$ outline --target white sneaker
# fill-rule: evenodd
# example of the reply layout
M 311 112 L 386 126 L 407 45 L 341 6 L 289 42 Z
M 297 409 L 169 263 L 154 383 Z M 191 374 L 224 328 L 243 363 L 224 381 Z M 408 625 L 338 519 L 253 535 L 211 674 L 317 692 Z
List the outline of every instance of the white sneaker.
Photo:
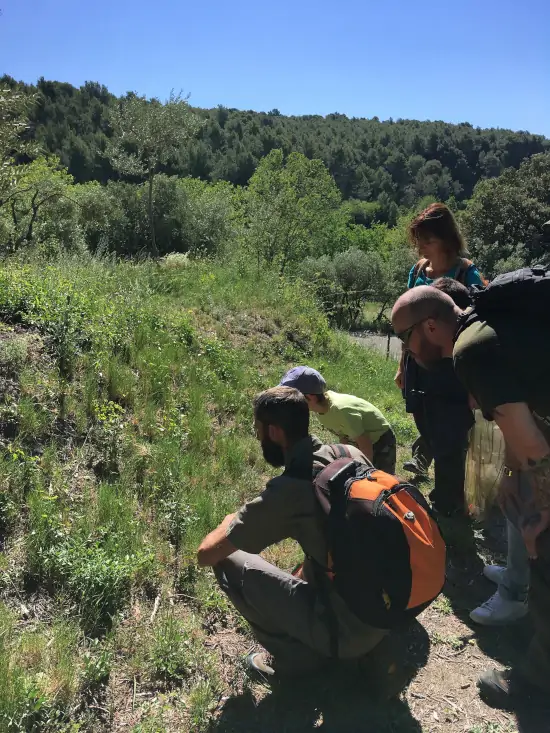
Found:
M 527 602 L 505 600 L 498 591 L 483 604 L 470 613 L 470 618 L 475 622 L 482 625 L 505 625 L 516 621 L 524 617 L 528 612 Z
M 507 568 L 499 565 L 485 565 L 483 569 L 483 575 L 490 581 L 498 585 L 503 581 L 506 573 Z

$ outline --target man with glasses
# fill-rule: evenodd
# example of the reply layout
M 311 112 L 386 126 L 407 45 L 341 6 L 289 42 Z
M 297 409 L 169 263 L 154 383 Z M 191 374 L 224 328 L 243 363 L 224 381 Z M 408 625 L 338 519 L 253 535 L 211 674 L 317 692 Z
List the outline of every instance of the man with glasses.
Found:
M 434 487 L 429 497 L 435 510 L 445 517 L 463 517 L 466 512 L 464 491 L 466 459 L 469 431 L 474 422 L 472 411 L 469 406 L 468 394 L 454 373 L 452 358 L 442 358 L 434 362 L 431 370 L 418 369 L 414 363 L 406 368 L 405 385 L 405 397 L 408 411 L 412 412 L 421 438 L 424 458 L 428 463 L 433 460 L 435 478 Z M 440 278 L 430 286 L 446 292 L 459 307 L 467 307 L 471 301 L 468 289 L 457 281 L 450 278 Z M 405 348 L 419 324 L 414 324 L 399 335 Z M 403 465 L 406 470 L 410 470 L 410 462 Z
M 520 702 L 546 704 L 550 698 L 550 386 L 547 376 L 549 359 L 548 341 L 537 319 L 522 317 L 519 313 L 492 311 L 489 323 L 474 312 L 463 313 L 447 295 L 432 287 L 418 287 L 406 293 L 397 300 L 392 312 L 392 321 L 395 331 L 418 363 L 428 368 L 442 358 L 453 358 L 456 373 L 487 419 L 494 419 L 502 431 L 506 445 L 506 468 L 499 487 L 499 500 L 506 517 L 521 531 L 531 562 L 531 584 L 529 592 L 529 607 L 535 627 L 535 633 L 522 664 L 507 673 L 494 670 L 483 675 L 478 682 L 481 693 L 491 705 L 513 709 Z

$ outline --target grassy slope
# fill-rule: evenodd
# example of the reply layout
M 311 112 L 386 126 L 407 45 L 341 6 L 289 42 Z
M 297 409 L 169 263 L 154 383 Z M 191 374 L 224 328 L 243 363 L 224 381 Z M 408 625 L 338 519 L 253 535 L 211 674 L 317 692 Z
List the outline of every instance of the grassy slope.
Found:
M 332 333 L 306 294 L 268 274 L 239 274 L 230 267 L 206 262 L 175 268 L 75 260 L 53 265 L 7 263 L 0 270 L 0 360 L 2 378 L 0 476 L 0 731 L 37 730 L 198 730 L 207 726 L 212 706 L 231 682 L 207 642 L 210 632 L 228 624 L 229 609 L 207 573 L 196 570 L 193 557 L 199 541 L 222 517 L 260 489 L 267 473 L 252 432 L 251 396 L 276 382 L 289 365 L 308 362 L 322 371 L 333 388 L 366 396 L 390 417 L 401 441 L 408 442 L 414 432 L 392 383 L 394 365 Z M 296 550 L 288 545 L 276 558 L 289 563 Z

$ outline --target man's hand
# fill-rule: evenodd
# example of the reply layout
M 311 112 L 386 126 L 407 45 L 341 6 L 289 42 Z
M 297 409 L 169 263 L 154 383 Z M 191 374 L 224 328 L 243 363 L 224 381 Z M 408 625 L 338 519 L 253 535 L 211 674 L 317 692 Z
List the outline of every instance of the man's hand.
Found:
M 226 516 L 219 526 L 204 538 L 198 550 L 197 559 L 199 566 L 215 566 L 238 549 L 227 539 L 227 531 L 236 514 Z
M 405 386 L 405 349 L 403 344 L 402 346 L 402 350 L 397 371 L 395 376 L 394 381 L 399 390 L 403 390 Z
M 550 526 L 550 448 L 543 434 L 539 429 L 527 404 L 523 403 L 510 403 L 498 407 L 493 414 L 494 418 L 501 430 L 506 443 L 507 453 L 511 453 L 521 467 L 524 477 L 525 485 L 520 485 L 518 473 L 514 483 L 507 483 L 504 478 L 501 488 L 503 505 L 512 507 L 520 515 L 519 523 L 529 556 L 533 559 L 537 557 L 536 542 L 538 536 Z

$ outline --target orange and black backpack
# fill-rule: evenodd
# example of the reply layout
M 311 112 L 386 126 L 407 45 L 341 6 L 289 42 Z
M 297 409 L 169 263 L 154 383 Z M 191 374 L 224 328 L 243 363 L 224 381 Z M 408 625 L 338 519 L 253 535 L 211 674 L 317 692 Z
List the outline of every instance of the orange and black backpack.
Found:
M 336 591 L 359 619 L 374 627 L 390 629 L 406 623 L 425 609 L 441 592 L 445 579 L 446 548 L 438 527 L 422 494 L 411 484 L 403 483 L 397 478 L 353 459 L 345 445 L 332 446 L 339 458 L 320 470 L 314 478 L 314 492 L 325 516 L 329 550 L 326 572 Z

